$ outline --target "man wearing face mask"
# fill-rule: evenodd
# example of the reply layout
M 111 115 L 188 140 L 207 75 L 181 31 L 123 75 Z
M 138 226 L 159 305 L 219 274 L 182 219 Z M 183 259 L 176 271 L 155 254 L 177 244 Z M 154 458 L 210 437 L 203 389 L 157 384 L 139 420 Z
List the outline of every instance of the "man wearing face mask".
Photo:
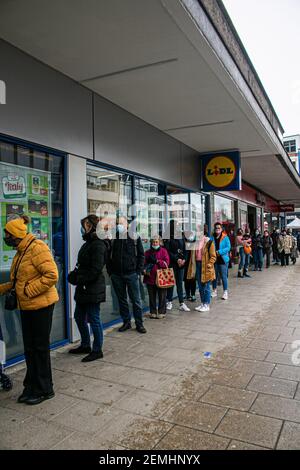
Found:
M 68 276 L 68 280 L 71 284 L 76 286 L 75 295 L 76 306 L 74 316 L 81 338 L 81 345 L 69 351 L 72 354 L 86 354 L 81 362 L 89 362 L 103 358 L 103 329 L 100 317 L 100 303 L 105 301 L 106 293 L 105 279 L 103 271 L 107 258 L 109 240 L 99 239 L 96 232 L 99 221 L 99 218 L 95 215 L 89 215 L 81 220 L 81 229 L 82 237 L 85 242 L 79 250 L 76 268 Z M 92 350 L 91 348 L 88 321 L 92 330 L 94 339 Z
M 142 333 L 147 333 L 143 325 L 143 315 L 140 291 L 140 277 L 144 269 L 144 251 L 141 239 L 136 233 L 128 232 L 128 223 L 126 217 L 119 217 L 117 220 L 116 237 L 111 243 L 111 249 L 107 267 L 108 274 L 111 276 L 111 281 L 118 299 L 120 314 L 123 320 L 123 325 L 118 329 L 121 333 L 131 328 L 131 317 L 127 297 L 127 291 L 133 306 L 133 313 L 137 332 Z
M 254 271 L 262 271 L 263 263 L 263 240 L 260 232 L 259 229 L 255 229 L 254 234 L 252 238 L 252 251 L 254 263 Z
M 24 216 L 8 221 L 5 227 L 4 243 L 17 250 L 12 263 L 10 274 L 10 282 L 0 285 L 0 295 L 10 292 L 10 305 L 6 304 L 6 308 L 11 310 L 15 308 L 20 310 L 21 316 L 24 351 L 27 369 L 25 378 L 23 383 L 24 389 L 17 402 L 29 405 L 37 405 L 43 401 L 54 397 L 51 368 L 50 353 L 50 336 L 54 306 L 59 299 L 57 291 L 55 286 L 58 280 L 58 270 L 48 246 L 42 240 L 38 240 L 33 234 L 27 232 L 28 217 Z M 11 300 L 16 296 L 16 304 Z

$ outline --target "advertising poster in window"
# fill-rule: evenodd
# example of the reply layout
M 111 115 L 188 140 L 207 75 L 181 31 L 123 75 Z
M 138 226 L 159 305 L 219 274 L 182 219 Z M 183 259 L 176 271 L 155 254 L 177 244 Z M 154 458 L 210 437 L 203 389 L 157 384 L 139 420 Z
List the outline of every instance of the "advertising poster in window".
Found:
M 0 162 L 0 207 L 1 221 L 0 266 L 0 270 L 9 270 L 11 265 L 12 260 L 15 254 L 15 250 L 11 250 L 3 241 L 3 230 L 7 221 L 17 215 L 27 214 L 30 218 L 29 231 L 33 233 L 37 238 L 43 240 L 51 248 L 51 173 L 47 172 Z

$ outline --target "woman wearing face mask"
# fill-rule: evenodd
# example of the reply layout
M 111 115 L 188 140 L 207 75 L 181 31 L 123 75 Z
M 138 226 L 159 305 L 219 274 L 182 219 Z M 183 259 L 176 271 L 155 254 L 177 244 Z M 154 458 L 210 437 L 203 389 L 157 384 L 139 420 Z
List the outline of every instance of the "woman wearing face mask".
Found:
M 81 229 L 82 237 L 85 242 L 79 250 L 77 264 L 75 270 L 68 274 L 68 280 L 71 284 L 76 286 L 75 295 L 76 306 L 74 315 L 81 338 L 81 342 L 80 346 L 70 350 L 69 353 L 74 354 L 87 354 L 81 362 L 88 362 L 103 358 L 103 329 L 100 317 L 100 303 L 105 301 L 106 291 L 105 280 L 103 270 L 106 262 L 109 240 L 99 239 L 96 232 L 99 219 L 96 215 L 89 215 L 81 220 Z M 90 336 L 88 323 L 89 321 L 92 330 L 94 339 L 92 348 L 91 350 Z
M 166 303 L 167 289 L 156 287 L 156 274 L 158 269 L 168 268 L 170 261 L 169 254 L 165 248 L 161 246 L 161 241 L 159 236 L 155 236 L 150 240 L 151 248 L 145 252 L 144 282 L 147 286 L 149 296 L 150 314 L 150 318 L 160 319 L 165 317 L 166 313 Z M 157 307 L 157 297 L 158 299 L 158 310 Z
M 214 241 L 216 251 L 217 259 L 215 265 L 216 278 L 213 282 L 213 288 L 212 297 L 217 297 L 217 280 L 218 276 L 222 281 L 223 287 L 223 293 L 222 300 L 228 300 L 228 266 L 230 258 L 230 252 L 231 246 L 229 238 L 226 233 L 223 229 L 221 223 L 216 222 L 214 226 L 214 231 L 212 239 L 210 239 Z
M 215 278 L 215 272 L 214 265 L 216 261 L 216 254 L 214 242 L 207 236 L 199 225 L 197 234 L 196 265 L 196 275 L 200 293 L 201 303 L 198 307 L 195 308 L 196 311 L 204 312 L 208 312 L 210 309 L 211 293 L 210 284 Z
M 58 270 L 48 246 L 41 240 L 36 239 L 34 235 L 27 232 L 28 217 L 24 216 L 7 222 L 5 226 L 5 233 L 4 242 L 9 246 L 17 250 L 13 260 L 10 273 L 10 282 L 0 286 L 0 295 L 12 290 L 16 292 L 17 302 L 21 315 L 24 349 L 27 371 L 25 376 L 23 393 L 18 397 L 18 402 L 30 405 L 35 405 L 54 397 L 50 357 L 50 335 L 54 305 L 59 299 L 55 285 L 58 280 Z
M 254 235 L 252 238 L 252 251 L 254 262 L 254 271 L 262 271 L 263 263 L 263 240 L 260 232 L 259 229 L 255 229 Z

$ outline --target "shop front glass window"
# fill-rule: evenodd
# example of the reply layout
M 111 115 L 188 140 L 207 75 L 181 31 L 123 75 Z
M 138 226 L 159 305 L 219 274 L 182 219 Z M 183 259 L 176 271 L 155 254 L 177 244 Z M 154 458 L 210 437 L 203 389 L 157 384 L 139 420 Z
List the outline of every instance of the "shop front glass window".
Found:
M 87 185 L 88 213 L 97 215 L 103 223 L 103 226 L 114 232 L 116 224 L 116 217 L 121 216 L 130 217 L 132 208 L 132 177 L 127 174 L 110 170 L 103 169 L 92 166 L 87 166 Z M 119 317 L 119 310 L 117 298 L 112 286 L 110 278 L 105 268 L 104 272 L 106 284 L 106 302 L 101 304 L 101 315 L 103 323 L 106 324 L 118 319 Z
M 234 227 L 234 201 L 215 195 L 214 198 L 214 222 L 220 222 L 224 227 L 228 231 Z
M 64 279 L 65 260 L 64 255 L 64 232 L 63 177 L 64 166 L 62 157 L 23 146 L 4 142 L 0 140 L 0 205 L 1 215 L 0 266 L 0 283 L 8 282 L 11 265 L 15 252 L 3 242 L 3 230 L 6 223 L 10 218 L 25 214 L 30 217 L 29 231 L 48 245 L 58 266 L 59 280 L 57 287 L 60 299 L 55 306 L 51 336 L 51 344 L 67 339 L 65 304 Z M 6 346 L 7 359 L 9 360 L 23 354 L 23 347 L 20 315 L 19 311 L 5 311 L 4 306 L 4 298 L 3 295 L 0 299 L 0 321 Z
M 189 194 L 186 192 L 182 192 L 182 190 L 177 188 L 168 187 L 167 192 L 168 220 L 174 220 L 177 222 L 179 230 L 183 232 L 186 230 L 190 230 L 191 217 L 189 203 Z
M 190 209 L 191 213 L 191 229 L 197 233 L 199 229 L 203 229 L 205 222 L 205 198 L 202 194 L 192 193 L 191 195 L 191 199 L 190 203 L 191 205 Z

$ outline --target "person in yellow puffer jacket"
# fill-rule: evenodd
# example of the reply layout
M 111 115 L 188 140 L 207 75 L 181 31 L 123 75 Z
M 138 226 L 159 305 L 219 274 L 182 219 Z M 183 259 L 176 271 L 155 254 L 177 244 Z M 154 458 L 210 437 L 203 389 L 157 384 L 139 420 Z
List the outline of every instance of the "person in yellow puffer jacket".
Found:
M 6 222 L 4 233 L 4 242 L 9 246 L 15 248 L 17 252 L 13 260 L 10 272 L 10 282 L 0 285 L 0 295 L 7 293 L 13 288 L 14 282 L 18 305 L 21 315 L 24 349 L 27 371 L 24 381 L 24 390 L 17 402 L 33 405 L 40 403 L 46 399 L 54 398 L 50 357 L 50 336 L 54 306 L 59 297 L 55 286 L 58 280 L 58 270 L 49 248 L 43 241 L 36 239 L 34 235 L 27 232 L 28 217 L 23 216 Z

